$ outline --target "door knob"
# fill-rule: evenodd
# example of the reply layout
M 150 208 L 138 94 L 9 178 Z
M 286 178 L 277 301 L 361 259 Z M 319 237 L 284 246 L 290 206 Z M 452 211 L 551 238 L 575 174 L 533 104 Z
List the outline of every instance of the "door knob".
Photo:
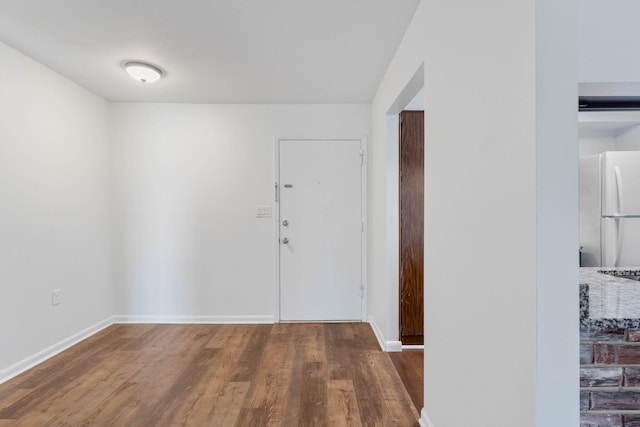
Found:
M 284 244 L 288 244 L 289 240 L 287 237 L 285 237 L 282 239 L 282 243 Z

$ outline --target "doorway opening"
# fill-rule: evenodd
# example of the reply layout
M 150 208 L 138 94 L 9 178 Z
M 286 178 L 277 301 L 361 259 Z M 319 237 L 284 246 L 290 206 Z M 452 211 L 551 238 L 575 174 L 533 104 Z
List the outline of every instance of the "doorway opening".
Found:
M 424 111 L 424 66 L 420 65 L 387 112 L 387 207 L 387 256 L 389 268 L 388 284 L 390 292 L 395 298 L 389 300 L 389 329 L 390 333 L 395 331 L 396 337 L 389 337 L 391 341 L 397 343 L 392 347 L 387 345 L 387 351 L 399 351 L 410 348 L 424 348 L 422 336 L 423 322 L 423 309 L 424 305 L 423 296 L 424 283 L 422 277 L 417 281 L 421 291 L 400 295 L 403 291 L 400 277 L 403 272 L 401 256 L 401 225 L 400 150 L 400 115 L 404 110 Z M 401 306 L 407 302 L 407 297 L 419 299 L 413 302 L 412 306 L 420 305 L 419 320 L 412 323 L 419 326 L 421 330 L 411 330 L 406 334 L 409 339 L 401 340 L 403 327 L 401 318 L 402 314 Z M 421 235 L 419 240 L 423 241 L 424 237 L 423 230 L 410 230 L 408 235 L 417 233 Z M 424 141 L 424 132 L 421 137 Z M 415 340 L 418 335 L 420 340 Z

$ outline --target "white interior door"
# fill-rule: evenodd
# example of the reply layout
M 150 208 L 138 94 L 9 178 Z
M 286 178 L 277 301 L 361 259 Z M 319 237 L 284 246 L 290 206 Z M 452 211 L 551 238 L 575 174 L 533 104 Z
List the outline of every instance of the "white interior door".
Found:
M 280 319 L 287 321 L 314 321 L 361 320 L 362 314 L 362 169 L 361 140 L 280 140 L 279 145 L 279 177 L 280 199 L 279 231 L 280 243 Z

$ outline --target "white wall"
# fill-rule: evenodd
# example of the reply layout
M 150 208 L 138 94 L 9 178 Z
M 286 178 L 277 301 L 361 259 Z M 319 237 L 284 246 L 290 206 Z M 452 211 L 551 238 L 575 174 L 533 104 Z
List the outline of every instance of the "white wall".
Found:
M 415 96 L 404 108 L 406 110 L 410 110 L 423 111 L 425 107 L 425 101 L 424 88 L 421 88 L 420 90 Z
M 256 219 L 256 205 L 274 205 L 274 136 L 326 137 L 331 136 L 364 136 L 370 132 L 370 105 L 250 105 L 113 104 L 113 135 L 118 182 L 118 226 L 122 232 L 122 240 L 118 242 L 118 296 L 120 303 L 117 314 L 172 320 L 214 317 L 219 320 L 270 321 L 275 316 L 275 229 L 273 219 Z
M 635 126 L 618 131 L 616 135 L 616 149 L 622 151 L 640 151 L 640 124 Z
M 599 111 L 593 112 L 579 112 L 579 156 L 583 157 L 608 151 L 633 151 L 640 150 L 640 112 L 636 111 Z M 616 68 L 617 64 L 611 64 L 612 68 Z
M 616 149 L 616 131 L 610 130 L 588 129 L 586 130 L 580 130 L 579 141 L 579 156 L 580 158 L 607 151 L 611 151 Z
M 0 286 L 2 293 L 0 300 L 0 380 L 10 371 L 9 367 L 36 353 L 108 318 L 114 310 L 111 277 L 109 201 L 110 190 L 108 129 L 109 109 L 108 103 L 0 42 L 0 62 L 3 74 L 0 83 L 0 224 Z M 61 304 L 54 307 L 51 302 L 51 290 L 61 288 Z
M 535 85 L 536 211 L 536 263 L 535 267 L 536 327 L 535 426 L 553 427 L 579 425 L 579 362 L 576 355 L 579 351 L 579 333 L 575 323 L 579 316 L 578 281 L 579 258 L 576 250 L 579 241 L 578 230 L 578 138 L 576 124 L 579 116 L 575 106 L 578 95 L 576 66 L 578 58 L 575 35 L 577 31 L 576 25 L 577 3 L 572 1 L 535 0 L 535 70 L 536 76 Z
M 640 3 L 635 0 L 617 0 L 613 2 L 607 2 L 599 0 L 578 0 L 579 82 L 640 82 L 637 71 L 640 66 L 640 59 L 636 53 L 640 50 L 640 28 L 637 24 L 637 18 L 640 14 Z
M 579 134 L 579 156 L 584 157 L 608 151 L 640 151 L 640 125 L 635 125 L 621 128 L 607 129 L 580 129 Z
M 383 207 L 388 190 L 384 181 L 388 148 L 386 136 L 387 112 L 424 61 L 425 117 L 425 408 L 421 422 L 435 427 L 478 426 L 526 426 L 563 427 L 578 424 L 577 239 L 577 80 L 575 73 L 575 4 L 548 0 L 475 2 L 470 0 L 452 3 L 422 2 L 377 92 L 372 108 L 370 219 L 370 276 L 373 290 L 372 315 L 376 323 L 387 326 L 394 323 L 384 299 L 388 284 L 383 282 L 390 264 L 383 248 L 388 245 L 385 226 L 389 219 Z

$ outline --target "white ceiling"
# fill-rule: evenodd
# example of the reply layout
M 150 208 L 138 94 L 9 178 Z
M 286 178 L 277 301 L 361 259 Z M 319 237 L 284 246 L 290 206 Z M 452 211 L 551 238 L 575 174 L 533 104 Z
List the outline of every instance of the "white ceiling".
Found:
M 1 0 L 0 5 L 0 40 L 110 101 L 188 102 L 194 103 L 369 103 L 411 19 L 420 0 L 61 0 Z M 122 66 L 126 60 L 144 60 L 160 66 L 167 74 L 157 83 L 143 85 L 128 77 Z

